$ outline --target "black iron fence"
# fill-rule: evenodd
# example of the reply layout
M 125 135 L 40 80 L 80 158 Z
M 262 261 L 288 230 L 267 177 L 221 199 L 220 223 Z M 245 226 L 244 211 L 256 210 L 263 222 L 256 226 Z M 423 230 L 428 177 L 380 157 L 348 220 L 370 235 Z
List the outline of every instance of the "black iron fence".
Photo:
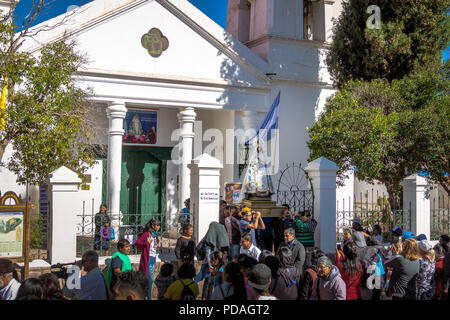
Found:
M 370 231 L 374 225 L 379 225 L 382 231 L 383 242 L 390 241 L 390 232 L 395 226 L 399 226 L 403 232 L 411 231 L 411 203 L 408 204 L 407 208 L 403 208 L 401 198 L 397 197 L 392 201 L 395 207 L 391 207 L 386 194 L 377 192 L 372 189 L 371 192 L 367 191 L 346 200 L 344 199 L 337 200 L 336 211 L 336 228 L 337 242 L 343 242 L 344 229 L 351 229 L 353 218 L 360 218 L 364 229 Z
M 100 256 L 105 256 L 112 255 L 117 249 L 117 242 L 121 239 L 126 239 L 132 244 L 130 254 L 138 254 L 137 250 L 133 245 L 146 224 L 152 219 L 158 219 L 161 223 L 159 252 L 173 252 L 176 241 L 180 234 L 181 222 L 180 214 L 172 214 L 170 220 L 166 213 L 134 214 L 123 213 L 116 217 L 105 214 L 91 212 L 87 213 L 85 210 L 85 204 L 83 201 L 83 209 L 81 214 L 77 215 L 77 223 L 76 227 L 77 239 L 77 257 L 79 257 L 88 250 L 96 250 Z M 111 239 L 112 232 L 110 228 L 114 228 L 114 239 Z M 191 216 L 190 223 L 192 223 L 192 214 Z
M 313 210 L 314 204 L 314 198 L 312 190 L 309 189 L 307 190 L 279 191 L 277 191 L 277 205 L 281 206 L 284 204 L 288 204 L 290 208 L 290 211 L 298 212 L 305 211 L 309 211 L 313 216 L 314 212 Z
M 450 197 L 446 197 L 446 199 L 442 196 L 438 196 L 438 198 L 431 199 L 430 217 L 431 221 L 431 232 L 430 236 L 431 240 L 439 240 L 440 235 L 450 235 Z

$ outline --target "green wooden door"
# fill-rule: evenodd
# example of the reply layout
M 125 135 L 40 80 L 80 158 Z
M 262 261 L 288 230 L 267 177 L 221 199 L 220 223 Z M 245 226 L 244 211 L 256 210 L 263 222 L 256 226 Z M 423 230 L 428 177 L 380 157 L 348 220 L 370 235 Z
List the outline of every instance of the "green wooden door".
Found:
M 162 205 L 161 200 L 162 166 L 161 161 L 154 157 L 149 152 L 143 151 L 134 151 L 131 149 L 123 149 L 122 168 L 120 208 L 124 215 L 123 224 L 136 224 L 143 225 L 153 217 L 157 213 L 161 213 Z

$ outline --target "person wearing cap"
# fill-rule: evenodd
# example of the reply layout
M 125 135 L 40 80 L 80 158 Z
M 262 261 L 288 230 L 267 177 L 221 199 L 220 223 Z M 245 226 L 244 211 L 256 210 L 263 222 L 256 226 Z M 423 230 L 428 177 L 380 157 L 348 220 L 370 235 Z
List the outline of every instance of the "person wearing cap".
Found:
M 279 300 L 274 296 L 270 295 L 268 292 L 271 282 L 271 275 L 272 277 L 271 271 L 269 267 L 262 263 L 257 263 L 252 269 L 249 276 L 248 280 L 248 284 L 252 287 L 255 294 L 256 300 Z
M 425 234 L 420 234 L 415 237 L 416 241 L 420 242 L 420 241 L 424 240 L 428 240 Z
M 17 275 L 14 269 L 13 264 L 10 260 L 4 258 L 0 258 L 0 294 L 3 300 L 15 300 L 18 292 L 21 285 L 18 280 Z
M 391 234 L 392 232 L 394 236 L 400 237 L 403 233 L 402 229 L 400 228 L 402 227 L 396 226 L 395 225 L 394 229 L 390 230 Z
M 332 264 L 331 260 L 325 255 L 322 256 L 317 259 L 317 278 L 315 282 L 314 287 L 312 291 L 310 300 L 346 300 L 346 285 L 341 276 L 338 268 Z
M 419 260 L 420 265 L 418 277 L 418 300 L 433 300 L 435 296 L 435 284 L 434 280 L 435 270 L 435 264 L 432 257 L 432 245 L 426 240 L 421 240 L 418 244 L 421 257 Z
M 352 220 L 352 239 L 353 243 L 355 243 L 357 247 L 362 248 L 366 247 L 367 245 L 365 239 L 366 235 L 363 231 L 362 224 L 362 220 L 358 217 L 357 217 Z

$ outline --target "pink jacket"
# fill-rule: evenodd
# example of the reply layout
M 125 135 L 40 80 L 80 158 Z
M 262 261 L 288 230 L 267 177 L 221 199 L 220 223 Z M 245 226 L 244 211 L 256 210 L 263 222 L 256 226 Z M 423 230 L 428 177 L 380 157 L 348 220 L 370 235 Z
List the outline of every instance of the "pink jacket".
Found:
M 142 271 L 147 276 L 148 271 L 149 255 L 150 249 L 150 245 L 147 240 L 149 238 L 150 234 L 149 232 L 144 232 L 146 233 L 141 234 L 134 244 L 138 251 L 142 252 L 141 253 L 140 261 L 139 266 L 139 271 Z

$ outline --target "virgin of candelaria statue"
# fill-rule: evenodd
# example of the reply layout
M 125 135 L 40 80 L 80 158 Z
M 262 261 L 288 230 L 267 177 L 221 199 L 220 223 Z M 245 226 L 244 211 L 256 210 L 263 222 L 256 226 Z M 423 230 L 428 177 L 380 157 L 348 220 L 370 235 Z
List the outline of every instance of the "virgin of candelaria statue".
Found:
M 240 202 L 245 194 L 247 198 L 253 197 L 264 198 L 269 198 L 273 193 L 273 187 L 271 177 L 270 162 L 258 140 L 256 147 L 256 153 L 254 150 L 250 154 L 249 161 L 245 175 L 242 190 L 240 194 Z

